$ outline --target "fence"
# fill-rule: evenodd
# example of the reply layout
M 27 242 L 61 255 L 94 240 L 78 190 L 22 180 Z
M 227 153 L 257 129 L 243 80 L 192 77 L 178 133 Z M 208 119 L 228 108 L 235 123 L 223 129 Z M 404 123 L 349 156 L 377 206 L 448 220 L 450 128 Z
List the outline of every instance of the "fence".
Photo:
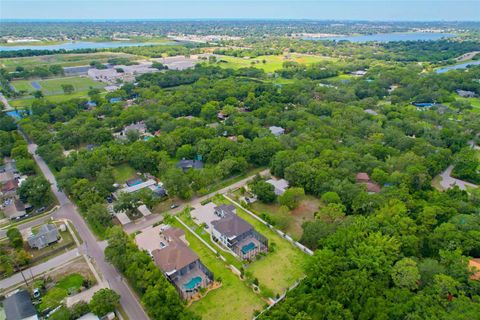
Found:
M 226 195 L 223 195 L 225 198 L 236 205 L 241 208 L 250 215 L 265 225 L 270 229 L 274 231 L 282 237 L 301 250 L 311 256 L 313 255 L 313 251 L 296 241 L 287 234 L 275 228 L 270 224 L 265 221 L 249 210 L 245 208 L 240 204 Z

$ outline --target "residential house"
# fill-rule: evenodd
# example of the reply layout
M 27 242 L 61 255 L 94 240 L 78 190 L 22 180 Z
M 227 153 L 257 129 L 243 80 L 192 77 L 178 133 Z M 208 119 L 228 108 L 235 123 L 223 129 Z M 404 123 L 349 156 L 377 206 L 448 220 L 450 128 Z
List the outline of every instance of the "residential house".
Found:
M 279 136 L 284 134 L 285 133 L 285 129 L 281 127 L 275 126 L 270 126 L 269 129 L 272 134 L 276 136 Z
M 274 186 L 274 191 L 277 196 L 280 196 L 284 194 L 287 189 L 288 189 L 289 185 L 288 181 L 284 179 L 270 179 L 266 181 L 266 182 Z
M 190 160 L 182 159 L 177 163 L 176 167 L 182 169 L 183 171 L 187 171 L 190 169 L 201 169 L 204 167 L 204 163 L 200 160 Z
M 227 215 L 232 214 L 236 214 L 236 208 L 234 205 L 230 204 L 229 205 L 225 204 L 221 204 L 221 205 L 215 207 L 214 209 L 214 213 L 221 218 L 225 217 Z
M 359 77 L 364 76 L 368 73 L 367 72 L 366 70 L 359 70 L 351 72 L 350 73 L 351 75 Z
M 259 252 L 268 252 L 268 240 L 260 234 L 247 222 L 234 213 L 229 213 L 217 220 L 212 221 L 213 230 L 212 231 L 212 237 L 214 241 L 219 242 L 224 246 L 232 250 L 235 254 L 243 259 L 252 260 Z
M 19 183 L 18 183 L 17 179 L 11 179 L 4 183 L 1 188 L 1 195 L 5 197 L 14 196 L 15 196 L 17 188 L 19 187 Z
M 188 247 L 188 243 L 185 239 L 185 234 L 182 229 L 169 227 L 160 234 L 160 241 L 156 243 L 159 247 L 151 252 L 154 262 L 162 271 L 167 278 L 175 287 L 184 299 L 190 298 L 197 292 L 199 288 L 205 288 L 213 281 L 214 277 L 213 273 L 204 266 L 197 254 Z
M 26 208 L 23 202 L 19 199 L 14 198 L 7 200 L 6 206 L 3 209 L 5 216 L 10 219 L 18 219 L 26 215 Z
M 458 89 L 457 91 L 456 89 L 457 94 L 461 97 L 466 98 L 472 98 L 476 96 L 476 93 L 472 91 Z
M 158 195 L 162 195 L 166 194 L 166 192 L 161 182 L 158 182 L 153 179 L 149 179 L 145 181 L 143 181 L 143 180 L 139 178 L 134 180 L 137 181 L 133 183 L 134 179 L 130 180 L 126 183 L 126 187 L 120 189 L 114 193 L 115 198 L 119 199 L 118 198 L 121 193 L 134 193 L 138 191 L 143 189 L 148 188 L 153 192 Z
M 3 306 L 5 310 L 6 320 L 37 320 L 39 319 L 35 308 L 32 303 L 30 296 L 27 290 L 22 290 L 6 298 L 3 302 Z
M 54 224 L 43 224 L 40 228 L 36 234 L 29 236 L 27 240 L 30 247 L 33 248 L 41 249 L 48 246 L 53 243 L 57 242 L 60 238 L 59 232 Z
M 371 180 L 368 174 L 364 172 L 361 172 L 356 175 L 356 183 L 365 185 L 368 193 L 376 193 L 380 192 L 381 188 L 380 186 Z

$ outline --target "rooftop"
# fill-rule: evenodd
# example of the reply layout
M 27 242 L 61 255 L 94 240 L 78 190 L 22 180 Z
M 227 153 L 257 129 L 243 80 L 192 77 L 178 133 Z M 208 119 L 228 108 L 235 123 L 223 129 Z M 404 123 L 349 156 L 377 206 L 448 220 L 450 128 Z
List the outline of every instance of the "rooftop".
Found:
M 276 126 L 270 126 L 269 129 L 271 133 L 275 135 L 279 135 L 284 134 L 285 130 L 284 128 Z
M 153 258 L 157 266 L 164 272 L 169 275 L 185 267 L 199 259 L 199 258 L 185 243 L 181 238 L 185 235 L 183 230 L 176 228 L 169 228 L 162 232 L 166 242 L 163 248 L 156 249 L 152 251 Z
M 25 290 L 22 290 L 12 295 L 4 300 L 3 305 L 5 309 L 6 318 L 9 320 L 24 319 L 28 318 L 33 320 L 34 319 L 38 319 L 36 311 L 32 303 L 29 293 Z
M 218 220 L 212 222 L 212 224 L 217 231 L 229 238 L 234 238 L 246 232 L 247 232 L 254 228 L 247 222 L 235 214 L 231 214 L 224 217 Z
M 177 168 L 180 168 L 184 170 L 187 170 L 191 168 L 195 169 L 199 169 L 203 168 L 204 165 L 202 161 L 198 160 L 190 160 L 182 159 L 176 164 Z

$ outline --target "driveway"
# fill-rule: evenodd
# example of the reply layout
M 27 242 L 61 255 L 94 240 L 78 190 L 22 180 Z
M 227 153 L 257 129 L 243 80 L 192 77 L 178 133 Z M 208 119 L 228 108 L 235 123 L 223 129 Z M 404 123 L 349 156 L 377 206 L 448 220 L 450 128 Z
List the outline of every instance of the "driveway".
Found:
M 191 200 L 181 204 L 177 208 L 164 212 L 171 215 L 175 215 L 184 210 L 187 206 L 194 207 L 201 205 L 202 202 L 212 197 L 217 194 L 224 194 L 229 192 L 229 191 L 237 189 L 243 186 L 249 181 L 253 179 L 257 175 L 251 175 L 251 176 L 236 182 L 228 186 L 204 196 L 196 197 Z M 156 223 L 161 223 L 163 220 L 163 214 L 156 214 L 143 218 L 138 221 L 124 226 L 124 231 L 130 234 L 134 233 L 152 225 Z M 259 173 L 261 176 L 265 176 L 270 173 L 267 168 Z
M 456 185 L 457 186 L 462 190 L 467 190 L 467 187 L 475 188 L 478 187 L 477 185 L 452 177 L 451 174 L 454 167 L 453 165 L 450 165 L 445 171 L 440 174 L 441 179 L 442 179 L 440 183 L 441 187 L 446 190 L 451 188 Z
M 199 204 L 193 207 L 193 210 L 191 211 L 191 215 L 193 219 L 197 220 L 197 224 L 202 225 L 200 224 L 205 223 L 210 227 L 206 230 L 210 233 L 210 229 L 211 231 L 213 227 L 212 222 L 220 219 L 218 216 L 214 214 L 214 209 L 217 205 L 212 202 L 210 202 L 204 205 Z

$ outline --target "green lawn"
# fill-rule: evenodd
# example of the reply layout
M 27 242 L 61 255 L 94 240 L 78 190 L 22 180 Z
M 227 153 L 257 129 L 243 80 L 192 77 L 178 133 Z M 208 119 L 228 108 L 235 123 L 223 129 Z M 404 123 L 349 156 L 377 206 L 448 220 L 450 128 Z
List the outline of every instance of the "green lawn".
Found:
M 68 95 L 62 94 L 56 95 L 52 95 L 44 98 L 48 101 L 55 102 L 63 102 L 72 99 L 81 98 L 88 99 L 88 96 L 86 91 L 82 92 L 78 92 Z M 29 98 L 25 98 L 13 100 L 9 100 L 9 102 L 12 107 L 19 108 L 29 108 L 36 99 L 32 97 L 27 97 Z
M 265 304 L 259 295 L 255 294 L 252 289 L 247 286 L 245 282 L 241 281 L 238 276 L 232 273 L 220 259 L 201 242 L 188 231 L 186 229 L 186 238 L 189 243 L 191 248 L 199 255 L 200 259 L 205 266 L 214 273 L 215 279 L 221 278 L 222 287 L 210 292 L 200 300 L 193 303 L 189 308 L 196 314 L 200 316 L 205 320 L 248 320 L 252 319 L 255 310 L 259 310 L 263 309 Z M 176 220 L 173 226 L 184 228 Z
M 216 61 L 223 60 L 227 62 L 218 62 L 219 66 L 226 68 L 231 68 L 236 69 L 248 67 L 254 67 L 262 69 L 267 73 L 271 73 L 282 68 L 284 62 L 290 61 L 308 65 L 322 61 L 332 58 L 317 56 L 313 56 L 293 54 L 288 58 L 282 55 L 276 55 L 261 56 L 254 58 L 248 59 L 236 57 L 226 56 L 219 56 Z M 265 63 L 262 61 L 265 60 Z
M 98 52 L 100 53 L 76 54 L 59 54 L 43 56 L 11 58 L 4 58 L 0 59 L 0 67 L 5 68 L 9 71 L 14 71 L 17 66 L 21 66 L 27 69 L 30 69 L 38 66 L 47 67 L 50 65 L 60 65 L 64 67 L 80 66 L 89 65 L 91 61 L 107 62 L 108 59 L 122 57 L 134 60 L 141 58 L 134 55 L 124 53 Z
M 237 214 L 246 221 L 250 223 L 258 232 L 266 237 L 269 242 L 269 246 L 275 245 L 274 252 L 270 252 L 263 258 L 254 262 L 248 266 L 247 271 L 252 273 L 252 276 L 258 279 L 261 289 L 266 292 L 270 292 L 274 295 L 282 293 L 297 280 L 303 276 L 304 265 L 308 257 L 306 254 L 256 219 L 247 213 L 242 208 L 237 207 Z M 215 200 L 216 203 L 230 203 L 227 199 L 218 197 Z
M 52 288 L 48 290 L 46 294 L 42 297 L 42 301 L 39 306 L 39 310 L 42 311 L 48 308 L 54 308 L 60 304 L 63 299 L 69 295 L 69 293 L 74 293 L 78 291 L 82 285 L 84 278 L 79 274 L 74 273 L 74 274 L 69 275 L 62 279 Z
M 88 77 L 61 77 L 63 78 L 44 79 L 44 80 L 36 79 L 22 80 L 12 81 L 10 85 L 14 86 L 17 91 L 23 90 L 31 93 L 37 90 L 33 87 L 31 83 L 34 82 L 38 83 L 41 87 L 40 89 L 44 95 L 49 96 L 49 95 L 62 94 L 64 93 L 62 86 L 64 84 L 70 84 L 74 86 L 75 92 L 86 91 L 91 87 L 99 88 L 103 88 L 104 84 L 95 81 Z
M 136 173 L 135 169 L 130 166 L 127 164 L 122 164 L 115 167 L 113 172 L 116 183 L 123 184 L 128 180 L 134 177 Z

